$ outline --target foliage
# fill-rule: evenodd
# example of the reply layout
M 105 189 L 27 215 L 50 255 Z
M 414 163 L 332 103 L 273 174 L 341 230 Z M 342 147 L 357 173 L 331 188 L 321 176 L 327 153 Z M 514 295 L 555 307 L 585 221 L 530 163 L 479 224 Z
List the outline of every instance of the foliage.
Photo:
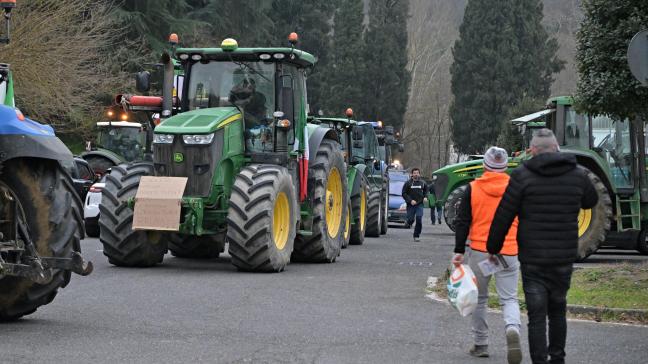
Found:
M 364 106 L 360 114 L 369 120 L 382 120 L 386 123 L 395 126 L 398 130 L 402 126 L 408 98 L 410 79 L 410 74 L 407 68 L 408 58 L 406 50 L 407 43 L 407 21 L 409 5 L 407 1 L 401 0 L 374 0 L 370 1 L 369 24 L 366 34 L 366 45 L 363 57 L 365 64 L 365 71 L 362 75 L 362 89 L 364 96 L 361 101 Z
M 562 68 L 562 62 L 555 57 L 558 46 L 554 39 L 550 39 L 541 23 L 543 14 L 541 1 L 537 0 L 485 0 L 469 2 L 464 15 L 464 21 L 460 28 L 460 39 L 456 42 L 453 50 L 454 62 L 451 68 L 452 80 L 452 91 L 455 98 L 450 108 L 453 138 L 457 151 L 467 154 L 481 154 L 486 146 L 495 142 L 503 122 L 512 108 L 524 97 L 544 99 L 548 97 L 553 75 Z
M 641 86 L 630 73 L 627 61 L 627 48 L 630 41 L 637 31 L 648 29 L 648 2 L 631 0 L 584 0 L 582 5 L 586 16 L 577 35 L 578 46 L 576 58 L 580 80 L 578 84 L 577 101 L 579 107 L 590 114 L 604 114 L 620 118 L 632 117 L 636 115 L 648 120 L 648 88 Z
M 39 121 L 53 124 L 59 132 L 68 132 L 74 130 L 83 130 L 83 125 L 87 125 L 92 118 L 102 113 L 101 100 L 106 93 L 113 92 L 124 80 L 123 73 L 111 69 L 109 60 L 115 56 L 106 52 L 116 41 L 120 31 L 112 16 L 112 9 L 101 2 L 92 0 L 26 0 L 21 2 L 12 15 L 12 42 L 2 48 L 2 62 L 11 63 L 15 82 L 17 106 L 21 108 L 25 114 Z

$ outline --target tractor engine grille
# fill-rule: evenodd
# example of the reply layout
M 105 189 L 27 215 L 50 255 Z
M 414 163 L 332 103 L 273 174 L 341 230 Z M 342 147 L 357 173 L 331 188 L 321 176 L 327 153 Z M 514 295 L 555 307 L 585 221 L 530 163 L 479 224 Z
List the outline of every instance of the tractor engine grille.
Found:
M 156 176 L 184 177 L 188 177 L 187 185 L 184 196 L 206 197 L 210 195 L 212 182 L 216 167 L 222 156 L 224 140 L 224 129 L 220 129 L 215 132 L 215 137 L 211 144 L 207 145 L 195 145 L 185 144 L 181 135 L 175 135 L 174 140 L 172 144 L 154 144 L 153 157 Z

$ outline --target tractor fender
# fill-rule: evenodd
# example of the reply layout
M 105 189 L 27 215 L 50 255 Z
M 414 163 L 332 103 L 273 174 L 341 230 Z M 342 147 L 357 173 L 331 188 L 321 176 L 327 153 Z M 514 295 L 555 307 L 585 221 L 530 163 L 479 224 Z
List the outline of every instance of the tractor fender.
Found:
M 80 155 L 82 159 L 87 159 L 87 157 L 96 156 L 104 158 L 110 160 L 113 164 L 118 165 L 125 162 L 124 161 L 124 160 L 118 157 L 116 154 L 109 151 L 99 150 L 94 150 L 96 151 L 91 151 L 85 152 Z
M 365 184 L 368 185 L 368 181 L 366 181 L 366 177 L 362 171 L 356 169 L 356 168 L 352 167 L 351 170 L 353 170 L 353 180 L 349 179 L 349 184 L 348 184 L 350 192 L 349 196 L 352 197 L 357 195 L 360 194 L 361 181 L 364 179 L 365 180 Z
M 314 159 L 317 152 L 321 143 L 325 139 L 330 139 L 339 142 L 338 134 L 332 129 L 318 126 L 312 130 L 312 132 L 309 136 L 308 142 L 309 146 L 309 153 L 310 159 Z

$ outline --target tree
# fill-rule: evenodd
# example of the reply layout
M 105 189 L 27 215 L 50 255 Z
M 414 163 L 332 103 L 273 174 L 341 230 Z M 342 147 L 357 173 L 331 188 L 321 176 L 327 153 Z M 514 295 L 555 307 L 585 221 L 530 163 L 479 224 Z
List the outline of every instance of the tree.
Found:
M 578 106 L 590 114 L 603 114 L 622 119 L 628 117 L 639 116 L 648 121 L 648 88 L 642 87 L 631 74 L 627 62 L 627 48 L 630 41 L 637 31 L 648 29 L 648 2 L 629 0 L 584 0 L 582 5 L 585 13 L 585 19 L 577 35 L 578 46 L 576 58 L 580 79 L 578 83 L 577 100 Z
M 501 127 L 511 108 L 519 103 L 522 98 L 544 99 L 549 96 L 550 87 L 553 80 L 552 75 L 560 70 L 564 64 L 555 57 L 558 46 L 555 40 L 549 38 L 541 23 L 542 17 L 542 3 L 538 0 L 484 0 L 469 2 L 464 15 L 464 21 L 460 28 L 460 39 L 456 42 L 453 50 L 454 62 L 451 69 L 454 100 L 450 108 L 450 114 L 452 121 L 452 131 L 455 147 L 460 153 L 471 154 L 481 154 L 486 146 L 495 142 Z
M 372 121 L 381 120 L 399 129 L 403 124 L 403 120 L 407 105 L 409 91 L 410 75 L 407 69 L 408 59 L 407 49 L 408 39 L 407 29 L 408 7 L 408 1 L 402 0 L 370 0 L 369 23 L 366 35 L 366 45 L 363 59 L 365 71 L 362 76 L 363 106 L 359 114 Z
M 329 77 L 326 81 L 327 88 L 323 91 L 323 109 L 327 115 L 341 115 L 346 108 L 350 107 L 359 112 L 362 106 L 362 90 L 359 78 L 364 72 L 362 57 L 364 50 L 364 42 L 363 38 L 364 28 L 363 21 L 364 17 L 362 0 L 342 0 L 340 6 L 335 13 L 332 44 L 327 73 Z

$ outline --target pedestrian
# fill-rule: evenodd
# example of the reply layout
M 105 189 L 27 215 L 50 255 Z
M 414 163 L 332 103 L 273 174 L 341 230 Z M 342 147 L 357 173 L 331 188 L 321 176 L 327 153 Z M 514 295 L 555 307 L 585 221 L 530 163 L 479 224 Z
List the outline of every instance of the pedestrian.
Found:
M 431 224 L 434 225 L 437 220 L 439 225 L 441 224 L 441 219 L 443 212 L 443 204 L 437 200 L 434 182 L 433 182 L 428 186 L 429 194 L 434 196 L 435 203 L 430 205 L 431 220 Z
M 574 261 L 577 257 L 578 239 L 578 216 L 580 209 L 592 209 L 598 202 L 597 192 L 583 169 L 579 168 L 574 155 L 561 153 L 555 135 L 548 129 L 539 129 L 531 140 L 532 157 L 512 172 L 509 184 L 498 207 L 488 236 L 487 247 L 489 253 L 494 254 L 500 253 L 505 245 L 505 238 L 517 215 L 519 222 L 517 238 L 518 242 L 523 286 L 528 313 L 528 332 L 530 355 L 533 363 L 564 363 L 567 327 L 566 316 L 566 297 L 570 284 Z M 547 346 L 547 317 L 549 324 L 549 341 Z
M 427 201 L 427 197 L 428 192 L 426 183 L 421 178 L 419 168 L 413 168 L 411 171 L 410 178 L 404 185 L 402 191 L 402 196 L 407 205 L 407 227 L 410 228 L 415 220 L 415 226 L 413 235 L 414 241 L 419 241 L 422 228 L 422 219 L 424 212 L 424 207 L 423 203 Z
M 483 162 L 484 174 L 469 184 L 460 203 L 455 223 L 455 255 L 451 262 L 456 266 L 463 264 L 467 238 L 469 240 L 468 263 L 477 278 L 478 298 L 477 308 L 472 315 L 472 332 L 474 336 L 474 344 L 469 351 L 470 355 L 477 357 L 488 357 L 488 339 L 487 308 L 489 293 L 489 282 L 492 275 L 484 276 L 478 264 L 485 260 L 490 260 L 494 263 L 503 265 L 504 269 L 494 274 L 496 289 L 502 309 L 507 346 L 507 358 L 509 363 L 521 363 L 522 353 L 520 343 L 520 312 L 517 292 L 519 263 L 517 258 L 518 248 L 516 239 L 517 221 L 513 221 L 511 228 L 506 235 L 501 254 L 492 258 L 488 253 L 486 246 L 489 230 L 497 208 L 509 182 L 509 177 L 506 173 L 508 158 L 507 152 L 502 148 L 490 147 L 485 154 Z

